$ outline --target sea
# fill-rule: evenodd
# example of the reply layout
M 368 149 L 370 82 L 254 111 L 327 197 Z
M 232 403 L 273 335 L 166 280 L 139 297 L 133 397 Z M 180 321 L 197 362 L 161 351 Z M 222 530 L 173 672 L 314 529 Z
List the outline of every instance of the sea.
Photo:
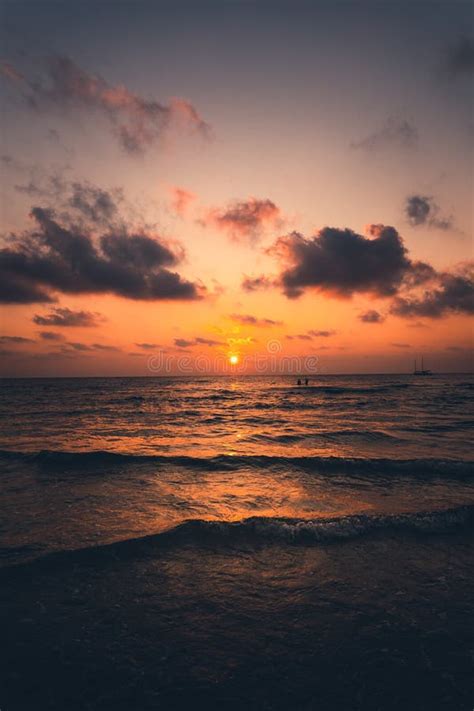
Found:
M 474 381 L 469 375 L 314 375 L 305 386 L 291 376 L 3 379 L 0 386 L 0 548 L 3 625 L 13 638 L 4 657 L 4 708 L 87 709 L 308 709 L 472 709 L 472 578 Z

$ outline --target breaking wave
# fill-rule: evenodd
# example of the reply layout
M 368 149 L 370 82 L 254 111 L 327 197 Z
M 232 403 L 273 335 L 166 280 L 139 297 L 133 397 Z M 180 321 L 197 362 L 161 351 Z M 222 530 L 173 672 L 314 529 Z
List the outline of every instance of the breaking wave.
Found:
M 154 555 L 160 550 L 172 547 L 210 545 L 224 548 L 239 545 L 267 545 L 276 544 L 313 546 L 334 544 L 366 536 L 395 536 L 404 534 L 429 535 L 469 532 L 474 528 L 474 505 L 464 505 L 449 509 L 384 515 L 380 514 L 360 514 L 316 519 L 253 517 L 235 521 L 191 519 L 160 533 L 135 538 L 131 538 L 108 544 L 49 553 L 32 560 L 18 563 L 20 567 L 44 563 L 63 566 L 65 562 L 92 564 L 105 557 L 117 560 L 138 555 Z M 7 560 L 7 568 L 12 567 Z

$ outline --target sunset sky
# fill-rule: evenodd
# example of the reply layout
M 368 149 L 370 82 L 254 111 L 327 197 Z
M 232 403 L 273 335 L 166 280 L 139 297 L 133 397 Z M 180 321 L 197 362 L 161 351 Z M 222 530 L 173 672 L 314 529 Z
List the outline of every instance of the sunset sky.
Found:
M 414 358 L 424 355 L 426 366 L 441 372 L 470 370 L 474 282 L 472 255 L 473 121 L 471 92 L 474 61 L 471 2 L 216 2 L 39 2 L 4 2 L 1 26 L 2 178 L 0 273 L 2 375 L 160 375 L 159 353 L 177 373 L 182 362 L 226 363 L 232 355 L 252 373 L 251 355 L 315 357 L 321 373 L 410 372 Z

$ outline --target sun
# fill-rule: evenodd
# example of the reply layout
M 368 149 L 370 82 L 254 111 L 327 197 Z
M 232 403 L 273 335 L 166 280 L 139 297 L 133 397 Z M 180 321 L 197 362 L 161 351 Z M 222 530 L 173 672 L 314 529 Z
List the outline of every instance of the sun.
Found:
M 232 355 L 230 355 L 229 360 L 230 364 L 233 365 L 237 365 L 239 361 L 239 359 L 238 355 L 234 354 Z

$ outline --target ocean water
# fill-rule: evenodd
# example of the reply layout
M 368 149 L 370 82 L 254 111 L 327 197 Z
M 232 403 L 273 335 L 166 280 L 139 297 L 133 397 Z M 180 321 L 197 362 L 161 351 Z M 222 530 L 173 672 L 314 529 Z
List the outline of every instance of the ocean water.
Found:
M 348 516 L 358 516 L 356 529 L 398 514 L 436 511 L 474 503 L 472 456 L 474 385 L 468 376 L 449 375 L 418 378 L 411 376 L 354 376 L 313 378 L 307 386 L 298 387 L 294 378 L 111 378 L 4 380 L 0 407 L 3 516 L 1 546 L 4 560 L 40 555 L 53 550 L 72 549 L 165 531 L 193 518 L 205 529 L 208 521 L 218 522 L 222 531 L 227 524 L 256 526 L 244 519 L 266 518 L 258 523 L 260 535 L 274 534 L 279 518 L 295 520 L 280 527 L 282 535 L 312 531 L 322 537 L 325 523 L 335 536 L 337 517 L 342 535 L 347 535 Z
M 221 708 L 250 709 L 470 709 L 472 705 L 472 535 L 474 516 L 474 487 L 472 445 L 474 387 L 469 375 L 440 375 L 423 378 L 408 376 L 320 376 L 299 388 L 292 377 L 203 378 L 110 378 L 3 380 L 0 390 L 1 600 L 4 629 L 15 639 L 4 659 L 6 708 L 89 709 Z M 17 669 L 30 668 L 28 684 Z M 81 669 L 81 685 L 77 686 L 77 664 Z

